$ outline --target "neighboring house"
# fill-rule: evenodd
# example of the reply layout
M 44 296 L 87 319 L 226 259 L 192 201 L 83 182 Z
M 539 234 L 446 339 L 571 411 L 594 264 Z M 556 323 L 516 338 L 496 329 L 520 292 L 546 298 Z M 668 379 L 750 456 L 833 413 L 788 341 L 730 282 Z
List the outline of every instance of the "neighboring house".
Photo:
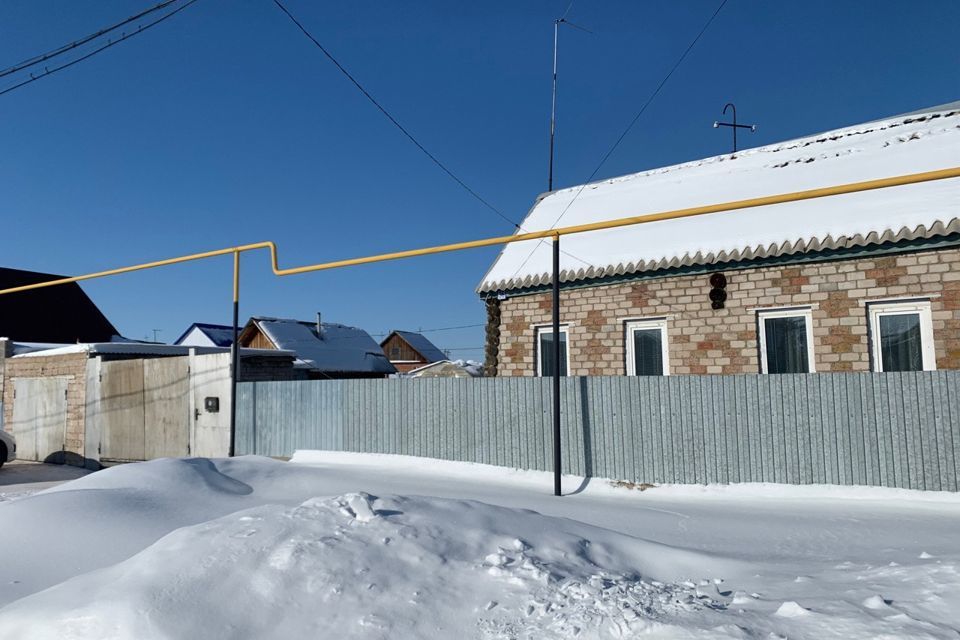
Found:
M 380 344 L 383 352 L 392 364 L 399 372 L 404 373 L 421 367 L 426 364 L 448 360 L 447 355 L 424 336 L 419 333 L 407 331 L 393 330 Z
M 227 347 L 231 346 L 233 339 L 233 326 L 202 323 L 193 323 L 174 343 L 175 345 L 208 347 L 212 346 L 223 347 Z
M 382 378 L 397 372 L 369 334 L 361 329 L 333 323 L 323 323 L 263 317 L 253 317 L 248 322 L 238 338 L 239 346 L 260 349 L 280 349 L 296 353 L 300 366 L 306 368 L 314 378 Z
M 476 362 L 459 360 L 456 361 L 445 360 L 429 364 L 407 372 L 403 377 L 416 378 L 473 378 L 482 376 L 482 365 Z
M 655 375 L 927 370 L 960 368 L 960 179 L 945 180 L 565 236 L 561 238 L 561 373 L 575 375 Z M 522 224 L 526 232 L 954 167 L 960 164 L 960 102 L 785 142 L 557 191 L 540 197 Z M 487 303 L 487 374 L 504 376 L 545 375 L 553 372 L 550 281 L 552 277 L 550 240 L 507 244 L 477 289 Z
M 84 292 L 76 282 L 59 286 L 25 291 L 0 296 L 0 336 L 21 342 L 50 343 L 107 342 L 120 334 L 117 330 Z M 59 279 L 63 276 L 6 268 L 0 268 L 0 290 Z

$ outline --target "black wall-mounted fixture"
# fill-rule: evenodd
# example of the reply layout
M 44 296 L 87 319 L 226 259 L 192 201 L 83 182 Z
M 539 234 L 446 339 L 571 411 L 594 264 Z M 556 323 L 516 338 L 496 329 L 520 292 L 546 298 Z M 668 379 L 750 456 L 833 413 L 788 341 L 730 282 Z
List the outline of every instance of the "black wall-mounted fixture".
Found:
M 727 297 L 726 288 L 727 280 L 724 274 L 719 272 L 711 274 L 709 281 L 711 288 L 709 295 L 711 302 L 712 309 L 724 309 Z

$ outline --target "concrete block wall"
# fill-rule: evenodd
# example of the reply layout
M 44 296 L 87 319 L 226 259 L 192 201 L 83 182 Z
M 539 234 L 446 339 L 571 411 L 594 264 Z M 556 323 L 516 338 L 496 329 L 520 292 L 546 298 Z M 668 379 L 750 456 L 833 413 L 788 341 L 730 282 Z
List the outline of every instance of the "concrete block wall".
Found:
M 815 368 L 817 372 L 870 371 L 867 301 L 887 298 L 930 297 L 937 367 L 941 369 L 960 369 L 960 248 L 948 248 L 874 257 L 755 268 L 719 269 L 728 279 L 725 309 L 711 309 L 709 274 L 657 277 L 626 283 L 563 290 L 561 294 L 561 321 L 568 326 L 571 375 L 625 375 L 625 320 L 667 317 L 670 374 L 725 374 L 756 373 L 760 370 L 757 336 L 757 307 L 812 306 Z M 536 376 L 535 326 L 551 323 L 551 294 L 547 292 L 506 298 L 500 302 L 499 347 L 497 355 L 497 376 Z

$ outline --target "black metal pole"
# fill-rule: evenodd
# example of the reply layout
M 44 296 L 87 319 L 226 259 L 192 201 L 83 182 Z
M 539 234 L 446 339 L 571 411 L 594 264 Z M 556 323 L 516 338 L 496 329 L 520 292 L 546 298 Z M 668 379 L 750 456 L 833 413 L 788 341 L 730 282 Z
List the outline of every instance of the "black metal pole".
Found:
M 561 363 L 560 334 L 560 237 L 556 235 L 553 239 L 553 263 L 552 302 L 553 360 L 554 364 L 553 377 L 553 404 L 552 408 L 553 428 L 554 482 L 554 496 L 562 496 L 561 481 L 561 468 L 560 391 L 561 377 L 560 368 Z
M 550 151 L 548 181 L 548 192 L 552 192 L 553 178 L 554 152 L 555 123 L 556 105 L 557 81 L 557 59 L 558 29 L 560 20 L 554 21 L 554 40 L 553 63 L 552 95 L 550 129 Z
M 235 457 L 237 398 L 237 385 L 239 358 L 238 337 L 239 305 L 239 269 L 240 265 L 239 258 L 239 252 L 234 252 L 233 302 L 232 340 L 231 345 L 231 388 L 230 431 L 228 457 Z

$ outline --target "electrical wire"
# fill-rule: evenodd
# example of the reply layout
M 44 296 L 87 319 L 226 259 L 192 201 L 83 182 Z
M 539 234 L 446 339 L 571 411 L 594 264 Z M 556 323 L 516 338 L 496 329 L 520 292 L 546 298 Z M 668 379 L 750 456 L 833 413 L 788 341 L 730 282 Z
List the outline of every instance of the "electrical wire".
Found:
M 154 12 L 162 9 L 180 0 L 167 0 L 132 16 L 122 21 L 101 29 L 84 37 L 42 54 L 36 55 L 6 69 L 0 71 L 0 77 L 4 77 L 38 64 L 47 61 L 90 42 L 98 38 Z
M 478 324 L 456 326 L 427 329 L 420 329 L 415 332 L 417 333 L 424 333 L 445 331 L 452 330 L 483 327 L 486 326 L 483 322 Z M 381 337 L 389 335 L 394 332 L 392 332 L 377 334 L 372 334 L 373 337 Z
M 337 68 L 391 123 L 437 166 L 466 191 L 491 211 L 516 228 L 520 228 L 519 224 L 504 214 L 497 208 L 485 199 L 455 174 L 423 145 L 378 101 L 359 82 L 291 13 L 279 0 L 272 0 L 276 5 L 297 27 Z
M 467 184 L 443 163 L 422 144 L 350 73 L 306 28 L 285 6 L 280 0 L 273 0 L 274 3 L 292 22 L 365 97 L 373 105 L 412 143 L 438 167 L 474 198 L 495 214 L 521 232 L 527 231 L 520 224 L 506 215 Z M 588 266 L 589 263 L 567 252 L 561 251 L 566 255 Z
M 687 47 L 645 102 L 640 109 L 604 156 L 585 182 L 581 184 L 578 190 L 549 229 L 555 228 L 584 190 L 589 185 L 606 162 L 618 147 L 669 80 L 704 34 L 729 0 L 722 0 L 719 5 L 696 36 Z M 544 241 L 540 239 L 512 276 L 511 280 L 517 276 Z
M 198 0 L 188 0 L 185 4 L 162 16 L 153 21 L 139 27 L 137 30 L 130 33 L 125 33 L 118 39 L 109 41 L 105 44 L 78 58 L 54 68 L 45 69 L 44 73 L 35 76 L 31 74 L 30 78 L 6 88 L 0 91 L 1 96 L 29 84 L 86 60 L 107 49 L 145 31 L 150 28 L 168 19 L 196 2 Z

